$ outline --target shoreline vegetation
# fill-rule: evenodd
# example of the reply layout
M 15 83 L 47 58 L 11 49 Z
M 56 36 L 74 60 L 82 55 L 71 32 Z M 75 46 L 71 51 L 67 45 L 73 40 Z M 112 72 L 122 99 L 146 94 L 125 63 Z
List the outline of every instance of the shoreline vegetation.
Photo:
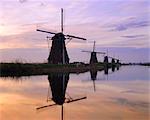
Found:
M 77 63 L 73 63 L 62 65 L 64 64 L 57 64 L 39 63 L 0 63 L 0 77 L 15 76 L 23 76 L 40 75 L 45 75 L 56 72 L 65 73 L 83 73 L 91 70 L 92 71 L 96 70 L 97 71 L 101 71 L 105 69 L 107 69 L 112 67 L 116 67 L 119 65 L 117 64 L 112 65 L 111 63 L 107 64 L 107 65 L 103 63 L 99 63 L 91 65 L 78 62 Z M 119 64 L 122 65 L 137 65 L 150 66 L 150 63 L 140 64 L 133 64 L 127 63 L 129 64 Z
M 81 73 L 86 72 L 90 70 L 97 70 L 99 71 L 104 70 L 104 65 L 103 63 L 93 64 L 95 65 L 83 64 L 70 64 L 62 65 L 64 64 L 59 64 L 55 65 L 57 64 L 40 63 L 0 63 L 0 75 L 1 77 L 8 76 L 23 76 L 40 75 L 45 75 L 55 72 L 68 73 L 66 72 L 73 73 Z M 111 64 L 109 64 L 108 67 L 111 67 Z

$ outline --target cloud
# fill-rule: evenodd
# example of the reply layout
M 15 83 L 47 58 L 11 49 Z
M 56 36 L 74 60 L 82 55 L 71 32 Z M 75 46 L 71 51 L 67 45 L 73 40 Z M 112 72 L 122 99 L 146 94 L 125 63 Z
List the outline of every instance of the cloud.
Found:
M 120 37 L 127 38 L 132 38 L 130 39 L 137 38 L 144 38 L 148 36 L 145 35 L 125 35 L 127 36 L 122 36 Z
M 150 26 L 150 21 L 147 20 L 139 21 L 135 19 L 136 20 L 133 20 L 129 19 L 131 20 L 124 22 L 125 21 L 121 22 L 123 23 L 113 24 L 108 27 L 110 27 L 110 31 L 124 31 L 129 29 L 138 28 L 146 27 Z
M 91 1 L 83 0 L 72 0 L 74 1 L 66 0 L 62 1 L 60 0 L 54 1 L 46 0 L 19 0 L 23 1 L 23 4 L 16 0 L 1 0 L 0 5 L 0 11 L 2 11 L 2 14 L 0 14 L 0 49 L 11 48 L 47 48 L 46 37 L 48 34 L 36 32 L 36 24 L 40 30 L 41 29 L 56 32 L 60 32 L 60 8 L 64 8 L 64 34 L 68 34 L 81 37 L 85 37 L 89 41 L 96 41 L 96 45 L 102 47 L 134 47 L 147 48 L 149 47 L 148 28 L 150 26 L 150 22 L 148 18 L 148 6 L 147 2 L 133 1 L 129 0 L 125 1 L 119 0 L 111 1 L 113 0 L 97 0 Z M 73 40 L 66 47 L 70 49 L 73 48 L 77 50 L 85 46 L 91 49 L 93 43 L 89 43 L 78 40 Z

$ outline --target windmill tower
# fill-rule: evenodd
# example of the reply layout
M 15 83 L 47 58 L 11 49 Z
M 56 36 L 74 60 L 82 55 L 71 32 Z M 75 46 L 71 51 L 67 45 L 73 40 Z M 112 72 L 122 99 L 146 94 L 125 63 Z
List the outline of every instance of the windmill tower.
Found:
M 53 64 L 69 64 L 69 58 L 66 47 L 65 40 L 67 39 L 71 40 L 73 38 L 84 40 L 87 40 L 84 38 L 78 37 L 71 35 L 66 35 L 62 32 L 64 31 L 63 28 L 63 9 L 61 9 L 61 32 L 57 33 L 47 31 L 43 30 L 37 29 L 37 31 L 47 33 L 52 34 L 54 35 L 51 40 L 52 40 L 52 44 L 50 54 L 49 52 L 48 63 Z
M 114 65 L 115 65 L 115 58 L 113 57 L 108 56 L 108 58 L 111 58 L 111 64 Z
M 103 52 L 96 52 L 95 49 L 95 40 L 93 46 L 93 51 L 84 51 L 84 50 L 81 52 L 86 52 L 91 53 L 90 62 L 90 64 L 93 64 L 98 63 L 97 56 L 97 54 L 106 54 Z
M 107 50 L 107 54 L 104 58 L 104 64 L 107 66 L 109 62 L 108 59 L 108 48 Z

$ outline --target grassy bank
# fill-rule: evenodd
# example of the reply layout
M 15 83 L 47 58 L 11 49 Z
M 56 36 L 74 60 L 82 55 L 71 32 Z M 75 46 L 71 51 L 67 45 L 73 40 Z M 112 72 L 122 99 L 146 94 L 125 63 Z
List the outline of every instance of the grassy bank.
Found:
M 65 65 L 59 64 L 61 65 L 42 63 L 0 63 L 0 76 L 22 76 L 39 75 L 46 75 L 53 72 L 65 72 L 76 73 L 80 73 L 85 72 L 91 69 L 103 70 L 104 69 L 104 65 L 101 63 L 94 65 L 90 66 L 92 65 L 83 64 L 85 65 L 81 64 L 82 65 L 70 64 Z

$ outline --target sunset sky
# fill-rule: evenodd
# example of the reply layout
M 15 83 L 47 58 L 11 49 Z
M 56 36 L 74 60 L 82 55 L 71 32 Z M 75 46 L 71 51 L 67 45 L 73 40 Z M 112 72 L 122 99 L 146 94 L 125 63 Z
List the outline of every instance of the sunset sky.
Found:
M 86 42 L 81 40 L 75 39 L 68 43 L 67 46 L 68 53 L 71 61 L 78 61 L 89 62 L 90 53 L 82 53 L 81 50 L 92 50 L 93 41 L 96 40 L 96 51 L 103 51 L 105 52 L 108 48 L 108 54 L 111 56 L 118 57 L 124 62 L 148 62 L 150 54 L 149 52 L 150 40 L 149 41 L 150 33 L 150 4 L 149 0 L 1 0 L 0 3 L 0 58 L 1 62 L 10 61 L 20 60 L 28 62 L 43 62 L 48 58 L 49 52 L 46 36 L 53 36 L 45 33 L 41 33 L 36 31 L 37 28 L 54 32 L 60 32 L 60 9 L 64 7 L 64 34 L 68 34 L 86 38 L 87 40 Z M 98 55 L 98 59 L 102 61 L 103 57 Z M 51 40 L 50 45 L 51 47 Z

